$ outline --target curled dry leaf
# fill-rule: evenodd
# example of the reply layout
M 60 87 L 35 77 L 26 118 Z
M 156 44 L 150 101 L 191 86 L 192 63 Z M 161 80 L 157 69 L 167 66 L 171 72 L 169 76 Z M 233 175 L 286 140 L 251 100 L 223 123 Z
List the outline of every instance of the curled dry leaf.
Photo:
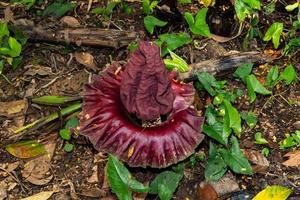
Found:
M 255 150 L 245 149 L 244 150 L 244 154 L 249 161 L 253 164 L 252 167 L 253 171 L 257 173 L 261 173 L 266 171 L 269 166 L 269 161 L 259 152 Z
M 75 18 L 71 16 L 65 16 L 61 18 L 60 21 L 61 23 L 65 24 L 70 27 L 79 27 L 80 25 L 79 21 Z
M 1 181 L 0 184 L 0 200 L 3 200 L 7 198 L 7 193 L 8 185 L 3 181 Z
M 237 184 L 235 177 L 230 173 L 228 173 L 219 180 L 215 182 L 211 181 L 212 182 L 201 182 L 196 191 L 196 199 L 199 200 L 215 200 L 224 195 L 231 193 L 236 192 L 240 190 L 238 183 Z
M 24 67 L 28 70 L 24 73 L 24 75 L 29 76 L 34 76 L 36 75 L 45 76 L 53 74 L 51 67 L 49 67 L 42 65 L 28 65 Z
M 296 167 L 300 166 L 300 150 L 295 150 L 297 151 L 293 151 L 288 153 L 283 156 L 289 159 L 285 161 L 282 164 L 288 167 Z
M 95 68 L 97 68 L 95 63 L 94 58 L 90 53 L 84 52 L 77 52 L 73 55 L 75 56 L 77 62 L 94 71 L 97 69 Z
M 87 182 L 90 183 L 94 183 L 99 182 L 98 175 L 98 165 L 94 165 L 94 167 L 92 169 L 93 172 L 91 176 L 87 178 Z
M 53 176 L 50 172 L 50 167 L 51 163 L 50 163 L 54 153 L 56 145 L 56 140 L 55 142 L 56 137 L 53 137 L 46 145 L 45 143 L 45 148 L 47 152 L 48 153 L 44 155 L 33 159 L 29 161 L 24 165 L 24 169 L 20 171 L 22 175 L 25 179 L 25 180 L 33 184 L 38 185 L 43 185 L 48 183 L 52 180 Z
M 23 99 L 25 100 L 21 100 L 6 102 L 0 102 L 0 116 L 4 116 L 10 118 L 15 116 L 18 115 L 26 113 L 26 112 L 28 108 L 28 103 L 27 99 Z
M 22 200 L 46 200 L 50 198 L 55 191 L 43 191 L 45 192 L 41 192 L 25 198 L 20 199 Z

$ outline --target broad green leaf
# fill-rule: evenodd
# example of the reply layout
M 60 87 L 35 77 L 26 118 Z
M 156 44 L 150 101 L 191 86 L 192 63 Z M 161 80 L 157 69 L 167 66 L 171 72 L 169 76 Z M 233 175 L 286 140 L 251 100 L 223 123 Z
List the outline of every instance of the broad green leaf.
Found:
M 184 17 L 189 26 L 190 27 L 194 26 L 195 20 L 194 21 L 194 16 L 189 12 L 185 12 L 184 15 Z
M 246 77 L 251 74 L 252 68 L 253 68 L 253 64 L 251 63 L 244 63 L 246 64 L 242 64 L 240 67 L 239 66 L 236 70 L 233 75 L 234 76 L 240 78 L 244 83 L 246 78 Z
M 199 81 L 206 90 L 211 96 L 215 96 L 216 95 L 216 91 L 212 88 L 217 84 L 216 78 L 215 80 L 214 76 L 207 72 L 200 72 L 202 73 L 198 73 L 197 76 Z
M 285 200 L 289 197 L 292 192 L 292 190 L 286 187 L 277 185 L 272 185 L 274 186 L 268 186 L 263 190 L 258 193 L 253 199 L 254 200 Z
M 71 138 L 71 134 L 70 130 L 66 129 L 61 129 L 59 132 L 60 137 L 65 140 L 70 140 Z
M 150 4 L 150 0 L 143 0 L 143 10 L 146 15 L 151 15 L 153 13 L 153 9 L 157 6 L 158 2 L 159 1 L 152 1 Z
M 279 80 L 284 80 L 287 86 L 288 85 L 289 85 L 297 79 L 297 74 L 293 66 L 294 65 L 289 64 L 280 75 L 279 78 Z
M 65 129 L 75 128 L 79 125 L 79 121 L 78 118 L 73 117 L 71 118 L 67 121 L 67 122 L 65 126 Z
M 275 10 L 276 5 L 276 1 L 274 0 L 273 0 L 267 4 L 263 7 L 265 11 L 266 14 L 268 15 L 274 12 Z
M 117 196 L 120 200 L 131 200 L 132 198 L 132 189 L 133 191 L 142 192 L 148 192 L 149 188 L 145 186 L 141 183 L 133 179 L 133 178 L 128 170 L 117 158 L 112 155 L 109 155 L 107 171 L 109 184 L 112 190 Z
M 235 0 L 234 3 L 235 10 L 238 18 L 240 21 L 244 21 L 247 15 L 249 15 L 253 13 L 254 12 L 253 9 L 244 3 L 243 0 Z
M 144 24 L 147 31 L 151 34 L 153 34 L 155 26 L 163 27 L 164 26 L 168 23 L 167 22 L 160 20 L 153 16 L 147 16 L 145 17 L 144 18 Z
M 270 152 L 270 150 L 266 147 L 264 147 L 261 151 L 262 155 L 264 155 L 265 157 L 269 157 L 268 156 Z
M 270 41 L 272 38 L 273 45 L 274 43 L 274 48 L 277 49 L 279 45 L 280 37 L 283 30 L 283 23 L 276 22 L 274 23 L 270 26 L 265 34 L 264 38 L 262 39 L 265 41 Z
M 11 66 L 13 70 L 16 70 L 19 65 L 21 64 L 22 60 L 23 57 L 21 56 L 17 57 L 14 57 L 12 61 Z
M 14 144 L 10 144 L 6 146 L 6 150 L 11 154 L 16 157 L 21 158 L 30 158 L 42 155 L 46 153 L 46 151 L 43 145 L 35 141 L 31 140 L 29 141 L 22 141 Z
M 68 152 L 72 152 L 74 148 L 74 145 L 70 143 L 66 142 L 68 143 L 65 143 L 64 147 L 64 151 L 70 153 Z
M 268 144 L 268 141 L 264 138 L 262 137 L 262 133 L 261 132 L 257 132 L 255 135 L 255 143 L 258 144 Z
M 36 0 L 12 0 L 9 2 L 13 3 L 17 3 L 25 5 L 27 8 L 28 9 L 29 9 L 35 4 Z
M 251 8 L 255 9 L 260 10 L 261 6 L 260 0 L 244 0 L 242 1 L 251 7 Z
M 223 129 L 222 124 L 218 123 L 213 124 L 215 125 L 203 125 L 203 132 L 208 136 L 214 139 L 220 143 L 224 145 L 227 145 L 227 138 L 225 135 L 224 137 L 222 131 Z
M 246 121 L 247 125 L 251 128 L 254 128 L 257 123 L 258 120 L 257 119 L 256 115 L 252 112 L 242 112 L 241 114 L 241 118 Z
M 172 171 L 165 171 L 161 173 L 150 183 L 150 191 L 148 191 L 152 194 L 158 194 L 161 200 L 167 200 L 171 199 L 173 194 L 178 186 L 179 183 L 183 176 L 183 174 L 179 174 Z
M 276 85 L 278 77 L 279 72 L 279 68 L 276 64 L 276 66 L 273 66 L 268 73 L 266 79 L 265 85 L 269 87 L 274 87 Z
M 252 169 L 250 164 L 240 149 L 239 146 L 237 138 L 233 137 L 232 136 L 231 142 L 232 144 L 231 149 L 230 151 L 226 149 L 219 149 L 220 154 L 221 152 L 222 157 L 225 162 L 231 169 L 233 171 L 236 173 L 250 175 L 254 174 L 253 173 Z
M 201 8 L 197 13 L 195 19 L 191 13 L 187 12 L 184 13 L 184 17 L 187 22 L 192 33 L 196 35 L 201 35 L 205 37 L 209 37 L 210 36 L 210 32 L 209 27 L 206 21 L 206 16 L 208 9 L 206 8 Z
M 9 36 L 8 41 L 9 48 L 3 47 L 0 48 L 0 54 L 8 55 L 12 57 L 16 57 L 20 56 L 20 55 L 22 48 L 21 44 L 14 38 Z
M 224 99 L 225 110 L 224 123 L 223 131 L 227 137 L 231 134 L 231 128 L 237 136 L 240 137 L 241 131 L 241 120 L 240 115 L 236 108 L 233 107 L 230 102 Z
M 184 59 L 183 59 L 179 56 L 173 52 L 171 51 L 169 51 L 171 58 L 172 59 L 165 59 L 163 60 L 165 65 L 168 70 L 172 70 L 174 69 L 179 72 L 187 72 L 189 70 L 189 66 L 185 61 Z
M 177 34 L 173 33 L 170 34 L 168 33 L 157 36 L 160 38 L 155 42 L 161 47 L 161 56 L 164 57 L 168 52 L 168 50 L 172 51 L 186 44 L 188 44 L 192 42 L 192 40 L 190 36 L 186 33 L 182 32 Z
M 63 16 L 69 11 L 73 10 L 76 6 L 76 4 L 75 3 L 63 2 L 55 2 L 53 3 L 47 7 L 46 8 L 43 12 L 42 16 L 50 15 L 55 16 L 53 17 L 59 18 Z
M 294 38 L 292 39 L 291 39 L 285 47 L 284 50 L 284 55 L 287 55 L 298 50 L 300 47 L 300 38 Z
M 0 22 L 0 43 L 2 39 L 2 37 L 7 36 L 9 36 L 9 32 L 8 27 L 6 22 Z
M 246 79 L 246 83 L 248 91 L 248 94 L 250 99 L 250 103 L 254 102 L 256 98 L 256 96 L 255 92 L 263 95 L 267 95 L 272 93 L 272 92 L 266 89 L 256 78 L 252 73 L 251 75 L 247 76 Z
M 286 10 L 290 12 L 297 8 L 298 8 L 299 4 L 299 2 L 295 2 L 294 4 L 287 5 L 285 8 Z

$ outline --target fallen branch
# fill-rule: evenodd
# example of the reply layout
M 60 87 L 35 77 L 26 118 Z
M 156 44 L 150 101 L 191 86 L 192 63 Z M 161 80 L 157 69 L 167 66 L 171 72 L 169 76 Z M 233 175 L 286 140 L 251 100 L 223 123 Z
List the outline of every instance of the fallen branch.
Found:
M 46 28 L 41 26 L 25 25 L 15 24 L 15 26 L 21 30 L 24 34 L 26 36 L 31 40 L 35 41 L 58 42 L 71 43 L 75 44 L 79 46 L 83 45 L 88 46 L 104 47 L 108 47 L 117 49 L 127 45 L 133 41 L 137 40 L 139 36 L 137 32 L 127 31 L 123 31 L 111 29 L 91 28 Z

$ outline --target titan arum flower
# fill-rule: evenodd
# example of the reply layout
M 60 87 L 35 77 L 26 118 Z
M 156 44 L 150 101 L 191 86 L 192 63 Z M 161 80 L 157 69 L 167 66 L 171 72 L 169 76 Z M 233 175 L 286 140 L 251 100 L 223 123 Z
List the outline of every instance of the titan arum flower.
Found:
M 83 108 L 80 124 L 81 132 L 83 135 L 87 136 L 97 150 L 113 154 L 130 165 L 136 167 L 146 167 L 163 168 L 183 160 L 192 154 L 194 150 L 204 137 L 201 133 L 201 127 L 203 119 L 192 106 L 195 91 L 192 84 L 188 84 L 176 82 L 173 78 L 174 74 L 167 71 L 165 66 L 160 56 L 160 50 L 154 43 L 148 42 L 140 42 L 136 51 L 131 54 L 128 62 L 124 67 L 116 63 L 107 68 L 93 83 L 87 85 L 84 95 Z

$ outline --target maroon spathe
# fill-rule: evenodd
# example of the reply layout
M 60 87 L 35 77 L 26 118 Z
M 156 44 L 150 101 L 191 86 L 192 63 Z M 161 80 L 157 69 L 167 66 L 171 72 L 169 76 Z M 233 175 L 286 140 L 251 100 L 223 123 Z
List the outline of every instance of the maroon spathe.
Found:
M 162 60 L 160 57 L 160 50 L 156 44 L 149 42 L 140 42 L 137 50 L 130 55 L 130 58 L 122 76 L 121 87 L 120 93 L 122 102 L 129 113 L 134 114 L 141 120 L 154 120 L 163 115 L 169 114 L 171 111 L 173 106 L 172 104 L 175 98 L 175 95 L 171 87 L 171 82 L 168 77 L 168 73 Z
M 126 79 L 132 75 L 127 69 L 134 68 L 134 60 L 139 68 L 144 67 L 141 63 L 148 63 L 144 59 L 138 57 L 145 54 L 138 55 L 132 55 L 129 63 L 125 70 L 122 70 L 117 73 L 117 65 L 112 65 L 99 77 L 92 84 L 88 84 L 85 91 L 82 115 L 80 121 L 81 133 L 89 138 L 97 150 L 113 154 L 130 165 L 134 166 L 162 168 L 178 162 L 186 158 L 193 153 L 197 145 L 202 141 L 204 137 L 201 133 L 201 126 L 203 122 L 203 118 L 197 115 L 196 111 L 191 106 L 193 101 L 195 90 L 191 84 L 181 84 L 170 80 L 168 72 L 164 70 L 153 69 L 148 71 L 153 72 L 153 77 L 159 77 L 156 80 L 167 85 L 161 86 L 150 85 L 146 87 L 148 91 L 138 93 L 147 96 L 146 92 L 150 92 L 156 88 L 157 90 L 151 97 L 154 102 L 147 102 L 143 101 L 134 93 L 135 99 L 131 100 L 126 99 L 124 104 L 122 88 L 124 83 L 124 78 Z M 127 101 L 132 101 L 137 100 L 139 105 L 131 106 L 137 116 L 155 116 L 169 113 L 167 120 L 155 127 L 142 127 L 135 122 L 128 115 L 128 111 L 125 106 Z M 145 104 L 150 107 L 158 103 L 159 109 L 155 108 L 149 111 L 143 112 L 139 115 L 140 104 Z M 138 88 L 143 83 L 148 83 L 147 80 L 139 79 L 132 77 L 129 83 L 138 83 Z M 141 77 L 149 77 L 145 74 L 146 68 L 141 72 L 134 69 L 133 77 L 140 73 Z M 162 98 L 155 96 L 157 94 L 170 98 L 168 103 Z M 152 52 L 150 58 L 161 59 L 156 57 L 158 52 Z M 161 70 L 164 75 L 164 80 L 156 73 Z M 136 51 L 147 51 L 141 47 Z M 125 87 L 128 91 L 125 95 L 130 94 L 131 90 Z M 156 114 L 147 115 L 150 111 Z M 148 43 L 144 47 L 153 44 Z M 163 88 L 168 91 L 162 92 Z M 132 97 L 125 97 L 130 99 Z

